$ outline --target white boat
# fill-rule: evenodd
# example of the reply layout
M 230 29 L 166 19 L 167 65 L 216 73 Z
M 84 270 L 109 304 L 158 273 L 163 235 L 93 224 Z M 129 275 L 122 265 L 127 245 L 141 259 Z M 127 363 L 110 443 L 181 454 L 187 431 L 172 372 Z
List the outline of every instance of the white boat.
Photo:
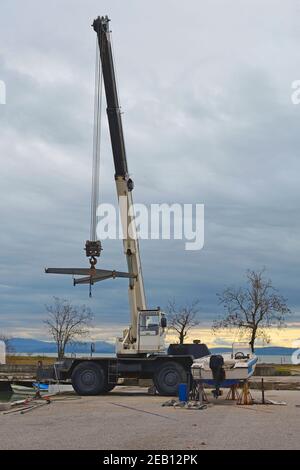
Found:
M 13 384 L 11 384 L 11 387 L 14 393 L 18 395 L 22 395 L 27 396 L 32 395 L 32 396 L 36 394 L 36 389 L 31 386 L 25 386 Z
M 61 384 L 57 383 L 53 384 L 33 383 L 31 387 L 29 385 L 28 387 L 14 384 L 11 385 L 12 389 L 15 394 L 24 395 L 35 395 L 38 391 L 44 393 L 52 394 L 67 393 L 74 392 L 73 386 L 70 384 Z
M 70 393 L 75 393 L 74 389 L 72 385 L 73 384 L 63 384 L 57 383 L 55 384 L 49 384 L 48 390 L 50 395 L 51 394 Z
M 246 380 L 253 375 L 258 358 L 252 351 L 248 343 L 243 343 L 239 342 L 232 345 L 232 352 L 216 355 L 205 356 L 194 360 L 191 368 L 193 379 L 197 381 L 201 380 L 203 384 L 210 385 L 216 385 L 220 388 L 226 388 Z M 214 367 L 214 363 L 218 365 L 218 368 Z

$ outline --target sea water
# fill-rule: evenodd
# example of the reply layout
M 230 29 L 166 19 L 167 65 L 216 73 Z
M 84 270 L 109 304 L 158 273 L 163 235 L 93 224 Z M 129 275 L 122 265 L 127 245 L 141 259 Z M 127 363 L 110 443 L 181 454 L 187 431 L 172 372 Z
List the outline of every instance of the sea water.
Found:
M 292 356 L 290 355 L 258 355 L 258 363 L 273 364 L 292 364 Z

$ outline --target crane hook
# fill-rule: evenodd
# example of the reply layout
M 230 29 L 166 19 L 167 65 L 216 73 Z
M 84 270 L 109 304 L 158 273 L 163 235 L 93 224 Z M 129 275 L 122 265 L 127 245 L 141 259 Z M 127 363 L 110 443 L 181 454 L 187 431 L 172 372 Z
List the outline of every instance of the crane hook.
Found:
M 97 265 L 97 260 L 95 256 L 91 256 L 89 259 L 90 264 L 91 268 L 91 269 L 95 269 L 96 263 Z

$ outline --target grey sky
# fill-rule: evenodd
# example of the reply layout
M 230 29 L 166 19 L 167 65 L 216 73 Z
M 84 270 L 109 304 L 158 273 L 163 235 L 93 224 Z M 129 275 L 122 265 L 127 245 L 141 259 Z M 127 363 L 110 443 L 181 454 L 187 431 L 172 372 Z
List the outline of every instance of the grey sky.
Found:
M 241 284 L 246 269 L 265 266 L 274 283 L 289 300 L 297 319 L 300 306 L 299 287 L 299 185 L 300 107 L 291 103 L 291 82 L 300 78 L 298 45 L 300 40 L 299 1 L 192 1 L 94 1 L 54 0 L 50 2 L 6 0 L 0 6 L 0 79 L 5 81 L 7 89 L 7 105 L 0 105 L 1 200 L 0 328 L 13 333 L 41 335 L 44 306 L 54 294 L 91 305 L 96 314 L 96 324 L 110 330 L 128 322 L 127 287 L 125 280 L 108 281 L 94 287 L 94 297 L 90 302 L 86 286 L 73 288 L 69 277 L 53 277 L 43 274 L 44 266 L 82 266 L 86 264 L 82 246 L 89 235 L 89 214 L 95 46 L 95 34 L 90 26 L 96 15 L 108 14 L 111 18 L 129 167 L 136 185 L 135 202 L 196 202 L 205 204 L 205 249 L 199 252 L 185 252 L 182 242 L 144 241 L 141 245 L 148 304 L 164 306 L 169 298 L 175 297 L 179 304 L 199 296 L 202 306 L 202 323 L 208 323 L 219 310 L 215 294 L 228 284 Z M 105 122 L 101 176 L 101 200 L 115 203 L 112 157 Z M 121 242 L 105 242 L 101 263 L 103 267 L 125 269 Z

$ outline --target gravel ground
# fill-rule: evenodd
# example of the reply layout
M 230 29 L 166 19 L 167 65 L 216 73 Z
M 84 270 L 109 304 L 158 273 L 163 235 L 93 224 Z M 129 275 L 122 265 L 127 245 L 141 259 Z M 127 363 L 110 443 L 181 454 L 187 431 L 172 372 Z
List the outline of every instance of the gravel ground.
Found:
M 85 397 L 75 400 L 57 401 L 23 415 L 0 415 L 0 426 L 1 432 L 0 449 L 83 449 L 120 450 L 131 449 L 164 450 L 171 449 L 300 449 L 300 406 L 300 391 L 268 391 L 265 398 L 286 402 L 288 406 L 261 405 L 239 406 L 220 397 L 217 401 L 210 397 L 210 406 L 204 410 L 191 410 L 160 407 L 167 398 L 156 396 L 150 396 L 141 388 L 118 387 L 107 396 Z M 252 392 L 255 397 L 260 398 L 260 392 Z

